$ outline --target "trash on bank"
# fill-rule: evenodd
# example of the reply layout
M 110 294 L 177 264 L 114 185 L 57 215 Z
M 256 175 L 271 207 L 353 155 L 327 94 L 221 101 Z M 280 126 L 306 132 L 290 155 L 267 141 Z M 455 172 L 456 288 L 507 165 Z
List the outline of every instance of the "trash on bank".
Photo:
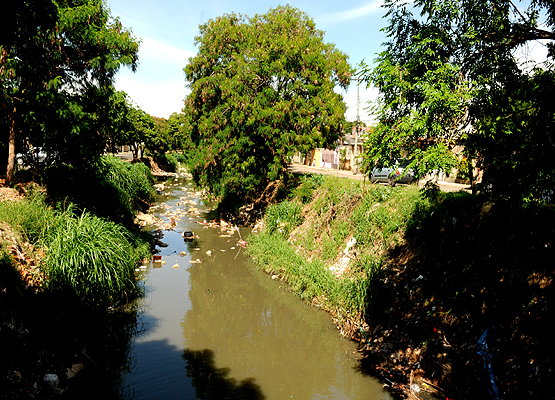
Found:
M 59 379 L 57 375 L 55 374 L 45 374 L 44 379 L 44 381 L 51 384 L 56 385 L 59 383 Z
M 185 241 L 192 241 L 195 237 L 194 233 L 191 231 L 187 230 L 182 233 L 182 237 L 183 237 Z

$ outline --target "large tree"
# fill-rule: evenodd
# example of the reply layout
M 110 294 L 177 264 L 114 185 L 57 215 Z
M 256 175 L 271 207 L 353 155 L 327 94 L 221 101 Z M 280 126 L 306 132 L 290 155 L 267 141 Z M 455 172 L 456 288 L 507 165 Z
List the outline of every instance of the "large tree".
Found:
M 526 1 L 526 9 L 519 3 L 507 0 L 417 0 L 410 4 L 396 0 L 388 0 L 385 4 L 389 21 L 386 31 L 388 38 L 374 68 L 364 67 L 361 74 L 381 91 L 374 108 L 379 120 L 379 129 L 371 136 L 367 156 L 369 163 L 385 164 L 392 158 L 403 156 L 412 158 L 414 167 L 421 173 L 444 169 L 449 171 L 453 163 L 450 150 L 457 144 L 464 145 L 466 157 L 475 161 L 484 172 L 484 187 L 494 188 L 497 194 L 521 198 L 537 198 L 554 184 L 555 169 L 551 161 L 555 155 L 553 135 L 554 104 L 549 95 L 555 88 L 553 61 L 554 47 L 555 2 L 543 0 Z M 530 41 L 547 38 L 550 63 L 539 65 L 524 65 L 514 52 Z
M 191 155 L 191 171 L 196 182 L 208 188 L 212 194 L 220 198 L 244 199 L 254 194 L 269 182 L 285 176 L 288 159 L 297 151 L 308 151 L 314 148 L 330 145 L 340 136 L 340 124 L 346 108 L 341 95 L 333 91 L 336 85 L 347 88 L 352 71 L 345 54 L 337 50 L 334 45 L 324 41 L 324 33 L 316 28 L 313 20 L 300 10 L 287 6 L 281 6 L 261 15 L 256 15 L 251 18 L 235 14 L 228 14 L 210 21 L 200 26 L 200 35 L 194 40 L 199 47 L 197 55 L 190 59 L 184 70 L 192 92 L 187 98 L 184 111 L 191 129 L 191 141 L 195 150 Z
M 5 22 L 6 34 L 2 35 L 0 46 L 0 103 L 4 116 L 3 124 L 9 128 L 9 152 L 6 179 L 9 183 L 13 177 L 13 173 L 16 141 L 24 142 L 28 145 L 46 147 L 51 151 L 55 151 L 71 161 L 75 161 L 102 153 L 110 143 L 107 117 L 112 89 L 113 77 L 122 65 L 135 69 L 137 65 L 138 42 L 129 31 L 123 28 L 119 20 L 112 18 L 109 10 L 102 0 L 38 0 L 16 2 L 14 12 Z

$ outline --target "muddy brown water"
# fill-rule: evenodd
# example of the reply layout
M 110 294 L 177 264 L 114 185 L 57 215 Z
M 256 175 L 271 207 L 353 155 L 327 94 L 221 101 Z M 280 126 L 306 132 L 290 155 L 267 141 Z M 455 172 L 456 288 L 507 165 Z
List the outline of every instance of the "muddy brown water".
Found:
M 139 303 L 141 311 L 138 322 L 145 330 L 135 338 L 130 350 L 131 370 L 124 378 L 124 391 L 137 399 L 241 399 L 254 400 L 313 399 L 356 400 L 391 399 L 378 381 L 357 371 L 356 343 L 340 337 L 328 314 L 304 303 L 288 290 L 285 284 L 254 268 L 238 242 L 250 234 L 247 228 L 232 233 L 216 227 L 206 227 L 202 223 L 216 218 L 183 178 L 167 181 L 165 190 L 159 197 L 159 206 L 154 214 L 162 219 L 162 223 L 170 224 L 173 215 L 176 224 L 173 230 L 164 230 L 161 240 L 169 246 L 160 248 L 161 264 L 150 263 L 144 271 L 147 294 Z M 189 229 L 199 237 L 187 243 L 180 234 Z M 189 208 L 199 208 L 200 214 L 188 214 Z

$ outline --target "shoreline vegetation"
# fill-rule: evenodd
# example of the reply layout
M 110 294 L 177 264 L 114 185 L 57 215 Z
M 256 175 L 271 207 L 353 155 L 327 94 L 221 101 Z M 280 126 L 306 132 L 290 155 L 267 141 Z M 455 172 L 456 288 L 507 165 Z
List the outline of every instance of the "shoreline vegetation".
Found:
M 257 265 L 273 278 L 287 282 L 293 292 L 305 301 L 328 312 L 341 335 L 360 342 L 360 372 L 377 377 L 399 398 L 426 398 L 428 392 L 449 399 L 490 398 L 495 388 L 503 399 L 549 398 L 555 387 L 550 363 L 554 353 L 548 326 L 553 304 L 553 275 L 555 212 L 550 206 L 519 207 L 502 200 L 495 201 L 463 192 L 441 192 L 433 185 L 420 189 L 413 185 L 392 187 L 330 176 L 306 174 L 272 184 L 256 207 L 247 207 L 238 218 L 251 221 L 265 210 L 248 242 L 247 251 Z M 128 221 L 154 199 L 154 179 L 150 170 L 165 174 L 155 162 L 128 163 L 109 155 L 99 164 L 102 172 L 85 171 L 89 191 L 67 200 L 72 188 L 83 187 L 76 170 L 55 170 L 43 180 L 57 183 L 45 188 L 32 184 L 22 187 L 25 199 L 13 190 L 0 192 L 0 230 L 3 248 L 0 259 L 0 315 L 3 324 L 0 334 L 3 343 L 0 366 L 8 374 L 0 378 L 3 399 L 31 395 L 40 398 L 72 397 L 74 387 L 93 387 L 96 394 L 115 399 L 122 395 L 116 381 L 126 363 L 129 339 L 141 329 L 135 323 L 136 313 L 126 301 L 142 293 L 135 274 L 135 265 L 150 254 L 154 238 L 145 236 Z M 79 280 L 91 278 L 84 266 L 95 265 L 96 283 L 84 289 Z M 170 154 L 164 169 L 171 170 L 182 161 Z M 56 386 L 44 381 L 45 374 L 55 373 L 60 381 Z M 491 362 L 493 376 L 484 369 L 484 360 Z M 107 254 L 96 254 L 94 248 L 107 246 Z M 108 197 L 114 205 L 106 209 Z M 109 364 L 115 357 L 122 362 Z
M 72 387 L 89 384 L 92 391 L 105 398 L 117 398 L 119 388 L 113 383 L 120 372 L 117 366 L 126 366 L 127 346 L 136 330 L 136 310 L 130 309 L 129 300 L 141 295 L 143 289 L 136 268 L 142 260 L 150 258 L 153 238 L 131 223 L 136 213 L 147 208 L 155 199 L 154 176 L 144 163 L 128 163 L 111 156 L 105 156 L 93 167 L 84 171 L 65 166 L 52 167 L 43 170 L 42 187 L 32 182 L 18 185 L 22 196 L 16 189 L 2 188 L 2 200 L 0 204 L 0 309 L 1 329 L 0 369 L 4 372 L 0 378 L 1 398 L 49 398 L 62 395 L 71 397 Z M 86 368 L 87 374 L 78 373 Z
M 553 270 L 555 226 L 555 211 L 549 207 L 518 207 L 503 200 L 494 201 L 462 192 L 444 193 L 432 185 L 420 190 L 415 185 L 394 187 L 365 184 L 348 179 L 308 175 L 300 178 L 299 185 L 289 189 L 282 186 L 281 202 L 269 205 L 258 233 L 250 236 L 248 251 L 257 265 L 276 279 L 288 282 L 292 291 L 306 301 L 329 312 L 342 335 L 360 342 L 361 372 L 379 377 L 393 393 L 404 398 L 422 398 L 428 392 L 445 399 L 494 398 L 495 391 L 504 399 L 551 398 L 555 388 L 551 366 L 555 348 L 548 332 L 553 304 Z M 485 360 L 493 367 L 490 372 L 484 369 Z

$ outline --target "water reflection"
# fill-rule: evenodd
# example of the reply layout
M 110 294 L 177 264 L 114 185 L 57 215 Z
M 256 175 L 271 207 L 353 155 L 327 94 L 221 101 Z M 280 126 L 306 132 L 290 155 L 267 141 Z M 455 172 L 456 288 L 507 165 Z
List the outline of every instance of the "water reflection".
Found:
M 192 384 L 195 388 L 196 392 L 196 398 L 204 400 L 219 400 L 223 399 L 236 400 L 261 400 L 265 399 L 259 387 L 255 382 L 254 378 L 247 378 L 240 382 L 228 377 L 229 373 L 229 368 L 216 368 L 214 361 L 214 353 L 208 349 L 197 351 L 185 349 L 183 358 L 186 362 L 186 366 L 187 376 L 192 378 Z
M 146 333 L 136 338 L 133 353 L 135 367 L 125 380 L 138 399 L 174 398 L 187 399 L 340 399 L 385 399 L 390 398 L 376 381 L 355 371 L 354 343 L 339 337 L 327 314 L 307 305 L 288 291 L 284 284 L 249 266 L 249 261 L 237 243 L 249 233 L 244 229 L 235 233 L 199 223 L 216 217 L 206 212 L 190 215 L 179 204 L 195 202 L 200 210 L 207 210 L 197 196 L 188 196 L 178 187 L 174 187 L 169 195 L 160 198 L 165 203 L 158 215 L 165 223 L 173 217 L 177 224 L 173 230 L 166 230 L 161 240 L 169 246 L 159 248 L 165 263 L 161 268 L 149 269 L 143 321 L 155 321 Z M 192 230 L 197 237 L 191 242 L 182 240 L 181 231 Z

